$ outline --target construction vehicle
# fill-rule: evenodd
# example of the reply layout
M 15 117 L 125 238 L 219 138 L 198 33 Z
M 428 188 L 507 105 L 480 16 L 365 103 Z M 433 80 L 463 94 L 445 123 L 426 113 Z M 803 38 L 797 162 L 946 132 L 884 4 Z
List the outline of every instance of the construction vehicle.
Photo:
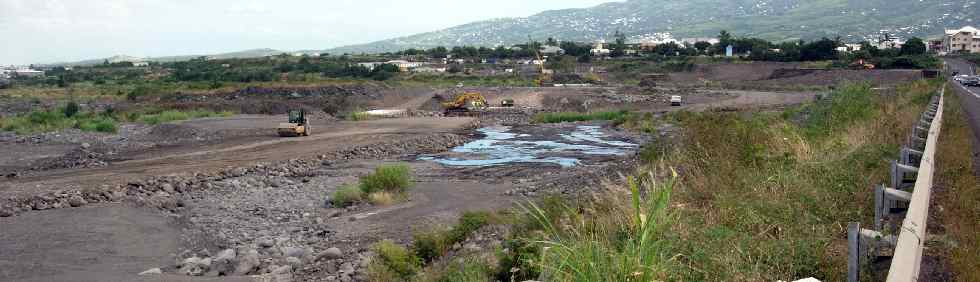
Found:
M 540 55 L 539 51 L 536 47 L 533 40 L 529 34 L 528 38 L 529 40 L 527 48 L 532 49 L 536 57 L 539 68 L 539 77 L 535 80 L 535 84 L 539 86 L 545 86 L 548 82 L 552 81 L 551 75 L 554 71 L 546 69 L 545 62 Z
M 482 95 L 478 93 L 465 93 L 454 97 L 450 101 L 442 103 L 445 115 L 454 115 L 478 112 L 486 109 L 488 105 L 486 98 Z
M 282 137 L 288 137 L 309 136 L 311 130 L 309 121 L 305 115 L 305 110 L 290 110 L 288 113 L 288 123 L 280 123 L 278 127 L 278 134 Z
M 514 107 L 515 105 L 515 101 L 512 99 L 505 99 L 501 101 L 501 107 Z

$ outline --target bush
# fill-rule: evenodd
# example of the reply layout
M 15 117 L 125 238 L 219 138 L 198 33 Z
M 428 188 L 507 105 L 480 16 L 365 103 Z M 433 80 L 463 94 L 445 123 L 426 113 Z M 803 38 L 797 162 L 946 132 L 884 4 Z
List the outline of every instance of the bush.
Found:
M 487 212 L 472 212 L 468 211 L 463 213 L 456 225 L 449 229 L 441 228 L 436 228 L 414 234 L 414 238 L 413 249 L 416 255 L 425 262 L 429 262 L 443 255 L 451 245 L 465 241 L 470 234 L 489 223 L 490 214 Z
M 337 189 L 333 194 L 331 198 L 331 202 L 334 206 L 339 207 L 346 207 L 363 200 L 363 193 L 360 188 L 355 185 L 346 184 Z
M 615 121 L 623 121 L 628 114 L 628 111 L 607 111 L 605 112 L 582 113 L 574 112 L 564 112 L 544 113 L 540 113 L 534 116 L 533 121 L 536 123 L 558 123 L 567 122 L 590 121 L 600 120 Z
M 367 194 L 371 194 L 378 192 L 403 193 L 413 185 L 412 174 L 410 167 L 404 164 L 398 164 L 396 165 L 383 165 L 376 168 L 374 173 L 360 178 L 360 187 L 362 191 Z
M 354 111 L 356 112 L 352 112 L 347 115 L 347 119 L 351 121 L 363 121 L 371 119 L 371 116 L 369 115 L 365 112 L 359 111 Z
M 70 118 L 71 117 L 75 116 L 80 110 L 79 104 L 71 100 L 66 106 L 63 111 L 65 116 Z
M 420 269 L 421 261 L 405 248 L 389 240 L 385 240 L 374 244 L 373 249 L 376 255 L 369 267 L 369 273 L 373 281 L 394 281 L 392 279 L 404 281 L 408 280 L 416 274 Z
M 368 195 L 368 201 L 374 205 L 379 206 L 388 206 L 394 204 L 397 200 L 395 195 L 391 193 L 382 191 L 380 192 L 375 192 Z
M 80 120 L 78 123 L 78 128 L 84 131 L 88 131 L 110 133 L 115 133 L 117 129 L 116 121 L 113 119 L 105 117 L 99 117 L 99 118 Z
M 450 232 L 447 238 L 447 242 L 456 243 L 464 241 L 471 233 L 484 226 L 488 223 L 489 213 L 485 212 L 464 212 L 460 218 L 458 223 Z
M 413 244 L 412 248 L 417 256 L 424 262 L 428 263 L 442 256 L 448 249 L 449 244 L 447 243 L 445 234 L 449 230 L 441 227 L 437 227 L 432 229 L 415 233 L 413 236 Z

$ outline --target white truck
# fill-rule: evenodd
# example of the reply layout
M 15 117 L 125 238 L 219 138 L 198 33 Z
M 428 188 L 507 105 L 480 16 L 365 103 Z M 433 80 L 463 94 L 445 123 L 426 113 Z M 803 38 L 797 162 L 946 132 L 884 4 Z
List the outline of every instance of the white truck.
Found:
M 680 96 L 674 95 L 670 97 L 670 102 L 671 106 L 681 106 L 682 104 L 682 97 Z

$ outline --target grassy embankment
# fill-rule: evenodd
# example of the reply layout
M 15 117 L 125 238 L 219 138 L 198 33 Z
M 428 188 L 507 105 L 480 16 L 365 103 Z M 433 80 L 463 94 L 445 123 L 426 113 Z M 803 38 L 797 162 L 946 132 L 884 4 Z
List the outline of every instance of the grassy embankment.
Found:
M 234 114 L 230 112 L 217 112 L 205 110 L 180 111 L 172 110 L 148 110 L 123 113 L 110 110 L 99 112 L 80 112 L 72 114 L 66 113 L 65 107 L 55 109 L 34 111 L 26 114 L 10 117 L 0 118 L 0 130 L 15 132 L 22 135 L 35 133 L 56 131 L 69 128 L 76 128 L 84 131 L 112 133 L 117 131 L 119 122 L 137 122 L 152 125 L 175 121 L 209 117 L 227 117 Z
M 636 180 L 625 187 L 612 186 L 589 201 L 572 201 L 550 198 L 535 204 L 527 204 L 506 221 L 512 231 L 502 248 L 493 255 L 464 256 L 450 263 L 432 264 L 412 277 L 424 281 L 438 281 L 450 277 L 465 277 L 464 281 L 545 279 L 555 281 L 640 281 L 663 280 L 700 281 L 767 281 L 815 277 L 827 281 L 843 280 L 846 269 L 846 223 L 852 221 L 871 222 L 871 186 L 888 178 L 888 162 L 894 158 L 914 121 L 938 85 L 922 81 L 898 88 L 897 93 L 879 94 L 866 85 L 845 86 L 821 102 L 778 113 L 675 113 L 665 118 L 685 129 L 680 141 L 674 145 L 663 142 L 647 145 L 642 155 L 647 165 L 638 172 Z M 651 127 L 663 121 L 633 115 L 623 126 Z
M 956 281 L 980 281 L 980 271 L 977 267 L 977 263 L 980 259 L 980 182 L 977 178 L 975 164 L 972 159 L 974 147 L 972 131 L 960 103 L 959 97 L 955 95 L 947 95 L 943 119 L 943 127 L 939 141 L 937 156 L 937 168 L 936 175 L 939 186 L 944 188 L 935 200 L 942 208 L 937 211 L 941 224 L 945 229 L 947 241 L 955 242 L 955 248 L 948 244 L 937 248 L 947 259 Z

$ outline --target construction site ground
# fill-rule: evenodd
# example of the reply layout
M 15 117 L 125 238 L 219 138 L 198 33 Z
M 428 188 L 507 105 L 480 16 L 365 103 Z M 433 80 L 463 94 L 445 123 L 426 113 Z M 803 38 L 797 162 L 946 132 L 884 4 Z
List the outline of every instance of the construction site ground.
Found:
M 338 281 L 363 279 L 370 244 L 384 238 L 406 243 L 417 228 L 450 222 L 465 210 L 498 210 L 543 193 L 574 193 L 631 169 L 636 153 L 611 157 L 582 156 L 582 165 L 567 168 L 552 164 L 517 163 L 485 167 L 454 167 L 418 159 L 424 155 L 440 153 L 481 137 L 475 129 L 493 125 L 490 118 L 410 117 L 354 122 L 325 118 L 312 120 L 313 137 L 277 138 L 274 128 L 285 116 L 241 115 L 236 117 L 203 119 L 156 126 L 124 125 L 117 135 L 92 137 L 79 132 L 61 132 L 32 139 L 0 138 L 0 169 L 14 174 L 0 180 L 0 206 L 4 199 L 34 199 L 50 193 L 129 186 L 130 191 L 170 185 L 154 179 L 176 175 L 190 175 L 180 179 L 193 179 L 195 174 L 220 175 L 195 182 L 195 189 L 163 189 L 147 194 L 133 193 L 108 202 L 49 207 L 11 212 L 0 219 L 0 281 L 255 281 L 268 276 L 189 276 L 177 274 L 180 260 L 192 255 L 201 256 L 228 249 L 256 251 L 260 259 L 251 275 L 273 275 L 276 267 L 285 265 L 287 254 L 302 249 L 303 265 L 291 265 L 295 280 Z M 373 100 L 377 107 L 422 110 L 433 106 L 432 97 L 439 93 L 471 91 L 484 93 L 492 105 L 506 99 L 515 99 L 519 107 L 540 111 L 618 109 L 651 112 L 687 110 L 775 108 L 811 101 L 817 92 L 651 89 L 659 94 L 628 93 L 609 87 L 584 88 L 472 88 L 424 91 Z M 386 163 L 406 163 L 413 169 L 416 184 L 405 201 L 386 207 L 364 205 L 340 209 L 325 203 L 333 191 Z M 648 138 L 621 131 L 604 122 L 557 125 L 528 125 L 525 120 L 513 128 L 515 134 L 535 134 L 541 131 L 564 132 L 581 125 L 597 126 L 615 140 L 641 144 Z M 86 146 L 106 146 L 118 148 L 94 165 L 31 169 L 51 158 L 61 160 Z M 663 97 L 677 91 L 685 91 L 685 106 L 671 108 Z M 319 254 L 332 246 L 342 250 L 342 258 L 321 261 Z M 141 271 L 161 267 L 163 275 L 137 276 Z M 171 200 L 170 204 L 156 203 L 157 197 Z

